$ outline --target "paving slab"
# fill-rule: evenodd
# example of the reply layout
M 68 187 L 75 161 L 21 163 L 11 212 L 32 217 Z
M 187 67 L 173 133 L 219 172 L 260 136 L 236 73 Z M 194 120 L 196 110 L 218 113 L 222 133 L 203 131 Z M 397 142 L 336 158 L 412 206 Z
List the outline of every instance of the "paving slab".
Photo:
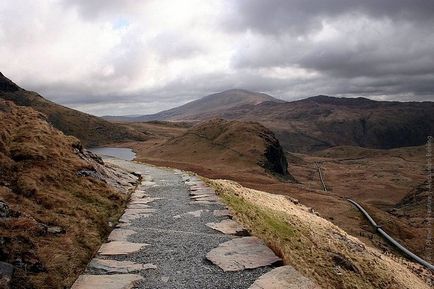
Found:
M 231 217 L 232 215 L 232 214 L 228 209 L 224 209 L 222 210 L 215 210 L 213 211 L 213 215 L 217 217 L 222 217 L 227 216 Z
M 130 254 L 136 252 L 149 245 L 150 244 L 142 243 L 133 243 L 125 241 L 113 241 L 108 243 L 104 243 L 101 247 L 98 252 L 101 255 L 125 255 Z
M 220 222 L 216 223 L 212 222 L 213 223 L 207 223 L 206 225 L 211 228 L 215 230 L 219 231 L 225 234 L 243 236 L 247 236 L 248 234 L 247 230 L 237 222 L 233 220 L 229 219 L 225 219 Z
M 137 281 L 144 279 L 142 276 L 134 274 L 114 274 L 112 275 L 81 275 L 76 281 L 70 289 L 131 289 Z
M 267 273 L 262 276 L 251 285 L 248 289 L 321 289 L 321 287 L 310 279 L 303 276 L 296 270 L 291 266 L 283 266 L 274 269 Z
M 216 248 L 210 251 L 205 257 L 218 266 L 224 271 L 238 271 L 248 269 L 252 269 L 273 264 L 282 261 L 278 256 L 259 239 L 255 237 L 245 237 L 241 238 L 237 238 L 221 244 Z
M 93 269 L 103 271 L 106 273 L 134 273 L 143 270 L 154 269 L 158 268 L 154 265 L 149 263 L 147 264 L 142 264 L 129 261 L 119 261 L 115 260 L 95 258 L 89 263 L 89 267 Z
M 113 230 L 108 237 L 108 241 L 127 241 L 127 238 L 131 235 L 135 234 L 136 232 L 136 231 L 129 229 L 121 229 L 117 228 Z

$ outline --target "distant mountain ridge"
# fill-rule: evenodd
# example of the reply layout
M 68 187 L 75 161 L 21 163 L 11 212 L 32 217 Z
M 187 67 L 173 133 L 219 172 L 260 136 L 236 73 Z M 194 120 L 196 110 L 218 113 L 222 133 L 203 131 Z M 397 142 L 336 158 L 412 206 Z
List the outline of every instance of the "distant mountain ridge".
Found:
M 265 102 L 271 102 L 280 103 L 285 102 L 263 93 L 252 92 L 242 89 L 231 89 L 218 93 L 212 94 L 177 107 L 154 114 L 135 117 L 129 116 L 104 116 L 103 118 L 107 120 L 128 121 L 133 122 L 142 121 L 165 120 L 177 121 L 197 119 L 199 114 L 203 118 L 209 118 L 216 117 L 225 111 L 236 107 L 250 105 L 256 105 Z
M 13 82 L 7 78 L 0 72 L 0 98 L 11 101 L 20 106 L 28 106 L 46 115 L 50 123 L 65 134 L 74 136 L 80 139 L 85 146 L 96 146 L 116 142 L 130 140 L 144 140 L 146 135 L 121 125 L 111 123 L 101 118 L 81 112 L 59 105 L 44 98 L 35 92 L 28 91 L 19 87 Z
M 214 94 L 188 104 L 152 115 L 128 119 L 128 121 L 145 121 L 149 120 L 172 121 L 202 121 L 214 118 L 222 118 L 228 120 L 257 121 L 274 132 L 284 149 L 294 152 L 302 152 L 315 151 L 340 145 L 385 149 L 408 146 L 416 146 L 425 144 L 427 135 L 434 135 L 434 102 L 415 102 L 377 101 L 361 97 L 355 98 L 336 97 L 321 95 L 290 102 L 281 101 L 267 95 L 241 90 L 230 91 Z M 226 99 L 236 98 L 237 95 L 250 101 L 233 101 L 226 105 L 222 105 Z M 251 102 L 251 95 L 260 97 Z M 212 106 L 213 100 L 217 101 L 220 105 Z

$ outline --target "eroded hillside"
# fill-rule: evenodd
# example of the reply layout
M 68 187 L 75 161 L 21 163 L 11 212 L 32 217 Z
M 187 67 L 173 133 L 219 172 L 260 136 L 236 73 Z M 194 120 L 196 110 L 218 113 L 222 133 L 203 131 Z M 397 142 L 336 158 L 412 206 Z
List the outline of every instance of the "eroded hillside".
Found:
M 48 124 L 44 115 L 30 108 L 18 106 L 8 101 L 0 100 L 0 261 L 15 265 L 15 271 L 12 283 L 13 288 L 63 288 L 70 285 L 91 257 L 109 231 L 109 221 L 114 221 L 122 211 L 127 195 L 127 191 L 135 180 L 132 176 L 104 167 L 100 159 L 84 150 L 80 143 L 76 138 L 65 135 Z M 109 185 L 117 183 L 117 189 Z

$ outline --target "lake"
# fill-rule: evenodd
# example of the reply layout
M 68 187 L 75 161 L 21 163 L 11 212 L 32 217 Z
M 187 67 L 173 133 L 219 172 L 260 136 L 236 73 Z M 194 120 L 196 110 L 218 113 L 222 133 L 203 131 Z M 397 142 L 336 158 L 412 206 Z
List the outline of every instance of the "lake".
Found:
M 87 149 L 90 151 L 98 155 L 103 156 L 108 156 L 113 157 L 124 160 L 130 161 L 134 159 L 136 155 L 133 151 L 132 149 L 126 148 L 121 148 L 103 147 L 99 147 L 97 148 L 93 148 Z

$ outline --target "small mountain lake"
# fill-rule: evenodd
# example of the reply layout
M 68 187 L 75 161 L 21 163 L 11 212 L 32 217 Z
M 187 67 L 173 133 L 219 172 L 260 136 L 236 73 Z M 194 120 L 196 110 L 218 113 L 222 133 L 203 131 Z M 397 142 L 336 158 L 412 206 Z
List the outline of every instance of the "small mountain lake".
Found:
M 113 157 L 124 160 L 130 161 L 134 159 L 136 155 L 133 151 L 132 149 L 126 148 L 122 148 L 102 147 L 98 147 L 96 148 L 89 148 L 88 150 L 100 156 L 106 156 Z

